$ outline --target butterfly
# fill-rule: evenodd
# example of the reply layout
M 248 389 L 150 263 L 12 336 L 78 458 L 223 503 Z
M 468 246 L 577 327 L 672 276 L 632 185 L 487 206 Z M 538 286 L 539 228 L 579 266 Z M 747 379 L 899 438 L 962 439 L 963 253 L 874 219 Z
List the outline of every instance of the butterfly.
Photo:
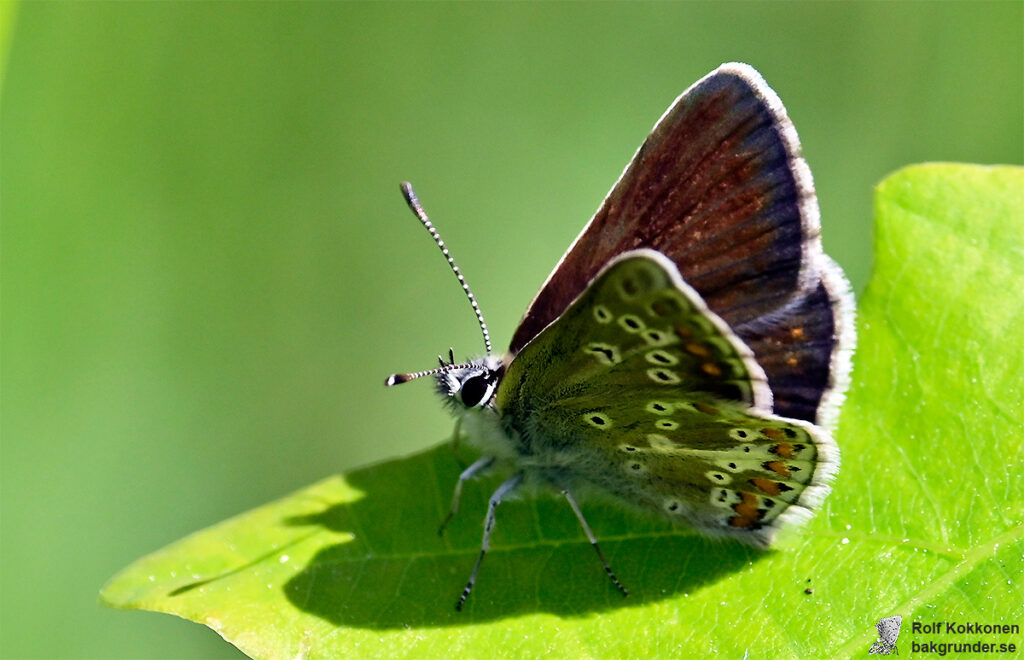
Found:
M 575 496 L 596 491 L 633 508 L 657 513 L 706 535 L 729 538 L 768 549 L 780 529 L 805 521 L 823 501 L 839 463 L 839 451 L 830 434 L 847 385 L 853 344 L 852 295 L 842 271 L 822 250 L 816 196 L 794 129 L 779 99 L 751 66 L 729 62 L 689 87 L 664 113 L 597 211 L 554 269 L 526 311 L 505 354 L 494 354 L 479 304 L 408 183 L 401 186 L 407 202 L 446 257 L 478 317 L 487 355 L 457 364 L 452 350 L 436 369 L 389 376 L 388 386 L 431 375 L 467 435 L 485 454 L 460 474 L 447 523 L 457 510 L 463 483 L 497 466 L 510 466 L 512 474 L 489 498 L 480 553 L 455 607 L 461 609 L 473 588 L 490 543 L 498 505 L 526 485 L 548 486 L 567 500 L 612 582 L 624 595 L 628 593 L 609 566 Z
M 898 649 L 896 644 L 900 631 L 902 619 L 901 615 L 895 615 L 890 617 L 884 618 L 877 622 L 876 627 L 880 638 L 873 643 L 869 650 L 869 654 L 898 654 Z

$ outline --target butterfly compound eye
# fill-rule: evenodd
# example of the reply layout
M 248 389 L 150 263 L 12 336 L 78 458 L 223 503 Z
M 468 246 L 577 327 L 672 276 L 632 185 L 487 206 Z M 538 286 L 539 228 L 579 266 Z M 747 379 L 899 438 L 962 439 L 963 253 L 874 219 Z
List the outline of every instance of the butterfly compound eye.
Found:
M 478 375 L 467 379 L 462 385 L 460 392 L 460 397 L 464 405 L 468 407 L 473 407 L 479 405 L 489 390 L 486 376 L 482 375 Z

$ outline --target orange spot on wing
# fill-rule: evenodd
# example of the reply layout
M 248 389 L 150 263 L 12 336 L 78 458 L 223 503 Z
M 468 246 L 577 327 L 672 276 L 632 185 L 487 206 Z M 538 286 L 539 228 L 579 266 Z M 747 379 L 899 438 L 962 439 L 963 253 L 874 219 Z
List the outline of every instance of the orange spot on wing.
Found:
M 753 478 L 749 480 L 756 488 L 769 495 L 781 495 L 781 490 L 778 483 L 767 479 L 757 478 Z
M 787 358 L 786 363 L 788 366 L 795 367 L 799 362 L 797 358 L 795 357 L 791 357 Z
M 693 355 L 701 357 L 707 357 L 711 355 L 711 351 L 704 345 L 696 342 L 690 342 L 684 347 L 687 352 Z
M 794 458 L 793 444 L 783 442 L 774 446 L 771 451 L 782 458 Z
M 765 436 L 774 441 L 779 442 L 783 441 L 785 437 L 781 430 L 772 428 L 765 428 L 760 430 Z
M 720 367 L 715 364 L 710 362 L 706 362 L 701 365 L 701 370 L 707 374 L 711 376 L 717 377 L 722 375 L 722 371 Z
M 673 328 L 679 336 L 688 339 L 694 337 L 694 331 L 689 327 L 682 325 L 677 325 Z
M 729 519 L 729 525 L 733 527 L 740 528 L 748 528 L 754 525 L 755 520 L 749 518 L 745 518 L 740 516 L 735 516 Z
M 755 517 L 757 514 L 757 508 L 758 498 L 753 494 L 745 492 L 740 492 L 742 500 L 731 507 L 741 516 L 749 518 Z
M 785 463 L 781 461 L 772 461 L 764 464 L 764 467 L 781 476 L 787 478 L 791 476 L 791 474 Z
M 790 333 L 794 339 L 804 339 L 805 335 L 804 329 L 799 327 L 797 328 L 793 328 Z
M 740 528 L 748 528 L 754 525 L 762 516 L 763 512 L 758 510 L 757 506 L 758 502 L 757 496 L 746 492 L 740 492 L 741 497 L 741 501 L 731 507 L 738 514 L 729 519 L 730 526 Z

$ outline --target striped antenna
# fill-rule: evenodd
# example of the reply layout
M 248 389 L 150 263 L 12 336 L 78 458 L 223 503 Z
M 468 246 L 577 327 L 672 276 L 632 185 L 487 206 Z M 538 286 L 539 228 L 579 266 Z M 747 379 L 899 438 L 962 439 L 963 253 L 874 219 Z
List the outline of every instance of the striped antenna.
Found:
M 451 371 L 469 368 L 475 365 L 472 363 L 464 363 L 458 364 L 452 363 L 450 364 L 442 364 L 442 366 L 429 370 L 403 374 L 393 374 L 388 377 L 385 382 L 386 386 L 390 387 L 423 377 Z
M 480 308 L 467 282 L 456 264 L 444 242 L 424 211 L 409 182 L 402 182 L 401 187 L 402 193 L 409 207 L 429 233 L 445 257 L 449 265 L 462 287 L 475 313 L 482 332 L 487 354 L 492 354 L 492 347 L 488 329 Z M 408 374 L 408 376 L 417 377 L 431 373 L 436 373 L 440 370 L 435 370 L 431 372 L 420 372 L 416 374 Z M 391 382 L 391 378 L 398 376 L 392 376 L 387 384 L 392 385 L 405 380 Z

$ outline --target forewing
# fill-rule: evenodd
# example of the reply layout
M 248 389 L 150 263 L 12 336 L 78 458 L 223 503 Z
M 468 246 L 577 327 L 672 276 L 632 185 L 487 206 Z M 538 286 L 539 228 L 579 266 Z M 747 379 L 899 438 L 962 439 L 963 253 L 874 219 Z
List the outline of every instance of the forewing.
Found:
M 777 96 L 751 66 L 726 63 L 685 91 L 661 118 L 593 218 L 563 258 L 529 308 L 510 345 L 513 354 L 556 318 L 613 256 L 642 247 L 657 249 L 675 262 L 685 281 L 697 290 L 712 310 L 734 328 L 780 308 L 797 292 L 810 286 L 816 273 L 805 253 L 809 247 L 820 252 L 818 210 L 809 171 L 800 156 L 796 134 Z
M 746 348 L 679 277 L 673 265 L 661 255 L 647 250 L 628 253 L 613 261 L 555 323 L 544 330 L 513 359 L 498 391 L 497 405 L 507 423 L 519 434 L 525 464 L 532 464 L 565 487 L 586 483 L 623 501 L 691 524 L 704 533 L 734 536 L 754 545 L 769 546 L 776 531 L 788 521 L 806 517 L 827 491 L 826 481 L 835 470 L 839 456 L 827 432 L 806 423 L 774 416 L 764 375 Z
M 564 310 L 609 260 L 624 252 L 645 247 L 659 250 L 673 261 L 686 282 L 755 354 L 767 374 L 780 414 L 828 425 L 834 419 L 837 400 L 845 387 L 853 336 L 848 287 L 841 271 L 822 254 L 818 208 L 810 173 L 801 156 L 798 137 L 779 99 L 752 67 L 735 63 L 722 65 L 682 94 L 659 121 L 594 216 L 553 271 L 521 321 L 509 348 L 513 356 Z M 806 346 L 797 345 L 804 335 L 809 339 Z
M 887 645 L 891 647 L 896 645 L 900 630 L 902 618 L 900 614 L 882 619 L 876 624 L 880 639 Z

